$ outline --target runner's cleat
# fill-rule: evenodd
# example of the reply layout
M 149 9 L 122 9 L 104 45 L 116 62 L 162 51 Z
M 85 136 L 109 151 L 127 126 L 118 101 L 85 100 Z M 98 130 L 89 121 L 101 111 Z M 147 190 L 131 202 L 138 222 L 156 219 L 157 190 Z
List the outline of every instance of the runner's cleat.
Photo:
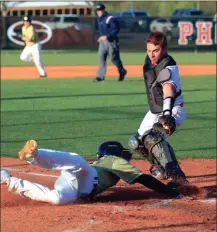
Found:
M 34 140 L 30 140 L 28 141 L 27 141 L 22 149 L 18 152 L 19 158 L 21 160 L 25 160 L 33 158 L 37 155 L 37 142 Z

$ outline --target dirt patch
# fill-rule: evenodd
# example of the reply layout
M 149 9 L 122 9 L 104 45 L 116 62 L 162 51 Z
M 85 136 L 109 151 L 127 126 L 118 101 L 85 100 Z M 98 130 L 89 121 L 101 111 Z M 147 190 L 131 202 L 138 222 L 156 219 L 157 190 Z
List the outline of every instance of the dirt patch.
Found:
M 198 189 L 191 194 L 194 199 L 187 199 L 171 200 L 140 185 L 129 185 L 121 181 L 114 187 L 103 194 L 98 196 L 95 202 L 86 203 L 80 202 L 67 205 L 55 206 L 40 202 L 35 202 L 31 200 L 20 197 L 8 192 L 5 185 L 1 186 L 1 213 L 2 231 L 7 232 L 18 232 L 22 231 L 29 232 L 36 232 L 40 231 L 53 232 L 105 232 L 119 232 L 140 231 L 160 232 L 164 231 L 171 232 L 200 232 L 216 231 L 216 201 L 207 201 L 207 198 L 216 198 L 216 159 L 189 159 L 179 161 L 189 180 Z M 42 174 L 46 174 L 59 175 L 58 171 L 48 171 L 27 164 L 16 159 L 8 158 L 1 158 L 1 165 L 27 172 L 34 172 Z M 51 188 L 56 178 L 36 176 L 12 172 L 12 174 L 47 186 Z M 149 166 L 146 162 L 133 160 L 132 163 L 142 170 L 147 173 Z
M 81 66 L 46 66 L 46 70 L 48 74 L 48 78 L 73 78 L 77 77 L 82 78 L 92 78 L 96 77 L 96 72 L 98 67 L 95 65 L 83 65 Z M 20 79 L 32 79 L 40 77 L 35 66 L 17 66 L 16 67 L 12 66 L 8 67 L 8 66 L 1 67 L 1 80 Z M 216 75 L 216 65 L 179 65 L 180 76 L 187 76 L 208 75 Z M 124 65 L 128 72 L 127 76 L 132 77 L 137 77 L 142 76 L 142 65 Z M 107 77 L 114 77 L 118 76 L 117 68 L 113 65 L 109 65 L 107 68 Z

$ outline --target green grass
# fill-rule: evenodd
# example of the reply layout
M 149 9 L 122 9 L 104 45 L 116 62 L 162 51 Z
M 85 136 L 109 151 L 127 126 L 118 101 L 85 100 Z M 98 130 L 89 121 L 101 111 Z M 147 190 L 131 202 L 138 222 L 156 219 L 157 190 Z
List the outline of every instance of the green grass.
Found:
M 45 65 L 96 65 L 98 61 L 98 55 L 96 51 L 77 51 L 72 50 L 70 51 L 42 51 L 42 59 Z M 216 64 L 216 52 L 201 52 L 197 53 L 193 52 L 171 52 L 170 54 L 175 58 L 178 64 Z M 1 53 L 1 66 L 26 65 L 33 65 L 33 63 L 22 62 L 19 57 L 22 50 L 4 51 L 4 49 Z M 121 56 L 124 64 L 144 64 L 145 53 L 143 52 L 121 52 Z M 111 63 L 108 58 L 108 64 L 112 64 Z
M 108 78 L 105 83 L 92 83 L 92 79 L 49 79 L 2 81 L 1 86 L 1 156 L 16 156 L 17 152 L 23 145 L 26 140 L 31 139 L 36 139 L 41 147 L 69 151 L 74 151 L 84 155 L 89 159 L 95 158 L 95 153 L 97 145 L 103 141 L 108 140 L 117 140 L 127 146 L 128 137 L 136 132 L 144 116 L 148 109 L 146 98 L 144 94 L 144 85 L 143 80 L 136 78 L 128 78 L 124 83 L 119 83 L 113 78 Z M 185 105 L 187 113 L 187 119 L 179 131 L 168 139 L 176 151 L 178 158 L 202 158 L 200 157 L 209 158 L 216 157 L 216 81 L 215 76 L 201 76 L 199 77 L 186 77 L 182 78 L 183 90 L 185 97 Z

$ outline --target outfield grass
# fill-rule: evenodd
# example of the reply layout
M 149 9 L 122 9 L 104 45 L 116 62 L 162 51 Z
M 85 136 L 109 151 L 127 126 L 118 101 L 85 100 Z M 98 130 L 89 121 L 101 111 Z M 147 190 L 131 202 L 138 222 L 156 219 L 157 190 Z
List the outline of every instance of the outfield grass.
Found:
M 42 51 L 42 59 L 45 65 L 96 65 L 98 61 L 98 56 L 97 52 L 89 51 L 76 51 L 70 50 L 72 51 Z M 170 54 L 175 58 L 178 64 L 216 64 L 216 52 L 201 52 L 197 53 L 193 52 L 171 52 Z M 1 53 L 1 66 L 24 65 L 33 65 L 33 63 L 22 62 L 19 57 L 22 50 L 4 51 L 4 49 Z M 121 56 L 124 64 L 144 64 L 145 53 L 143 52 L 121 52 Z M 108 58 L 108 64 L 112 64 L 111 63 Z
M 136 132 L 143 118 L 148 109 L 144 88 L 143 80 L 138 78 L 128 78 L 122 83 L 118 83 L 115 78 L 107 79 L 105 83 L 92 83 L 92 79 L 49 79 L 2 81 L 1 90 L 2 95 L 1 116 L 1 154 L 4 156 L 16 156 L 17 150 L 21 148 L 26 140 L 31 139 L 36 139 L 41 147 L 69 151 L 75 151 L 79 153 L 84 154 L 87 159 L 94 159 L 97 145 L 103 141 L 108 140 L 117 140 L 121 142 L 126 146 L 129 136 Z M 176 151 L 179 158 L 200 158 L 202 157 L 207 158 L 216 157 L 216 81 L 215 76 L 202 76 L 198 77 L 182 77 L 183 91 L 185 98 L 185 105 L 187 113 L 187 119 L 183 126 L 169 140 Z

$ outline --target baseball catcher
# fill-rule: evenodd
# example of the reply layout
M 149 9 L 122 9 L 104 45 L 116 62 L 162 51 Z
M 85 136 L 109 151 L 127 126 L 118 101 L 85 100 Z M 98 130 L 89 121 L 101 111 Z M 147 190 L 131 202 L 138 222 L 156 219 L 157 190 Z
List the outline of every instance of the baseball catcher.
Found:
M 177 187 L 188 182 L 176 159 L 174 151 L 167 141 L 167 137 L 171 135 L 175 132 L 177 127 L 183 123 L 186 117 L 183 100 L 184 101 L 181 89 L 181 85 L 178 67 L 175 61 L 167 52 L 167 41 L 165 36 L 160 32 L 152 32 L 146 40 L 147 54 L 143 68 L 143 73 L 149 107 L 149 110 L 145 116 L 136 134 L 129 139 L 129 147 L 140 154 L 151 163 L 150 171 L 152 175 L 158 179 L 164 179 L 171 178 L 171 186 Z
M 179 198 L 184 197 L 178 191 L 162 183 L 150 175 L 143 174 L 141 171 L 131 164 L 129 162 L 132 156 L 133 155 L 118 142 L 114 141 L 105 142 L 100 145 L 97 151 L 97 160 L 91 164 L 90 164 L 80 155 L 76 153 L 51 150 L 49 149 L 38 149 L 37 141 L 31 140 L 26 142 L 22 150 L 18 152 L 20 160 L 25 160 L 30 164 L 35 165 L 42 168 L 56 170 L 60 170 L 61 172 L 54 185 L 54 189 L 52 190 L 45 186 L 12 176 L 10 174 L 6 169 L 1 169 L 1 184 L 7 184 L 8 190 L 25 197 L 38 201 L 47 202 L 53 204 L 63 204 L 75 201 L 79 199 L 85 200 L 89 200 L 113 186 L 121 179 L 130 184 L 139 183 L 157 192 L 168 196 L 172 198 Z

